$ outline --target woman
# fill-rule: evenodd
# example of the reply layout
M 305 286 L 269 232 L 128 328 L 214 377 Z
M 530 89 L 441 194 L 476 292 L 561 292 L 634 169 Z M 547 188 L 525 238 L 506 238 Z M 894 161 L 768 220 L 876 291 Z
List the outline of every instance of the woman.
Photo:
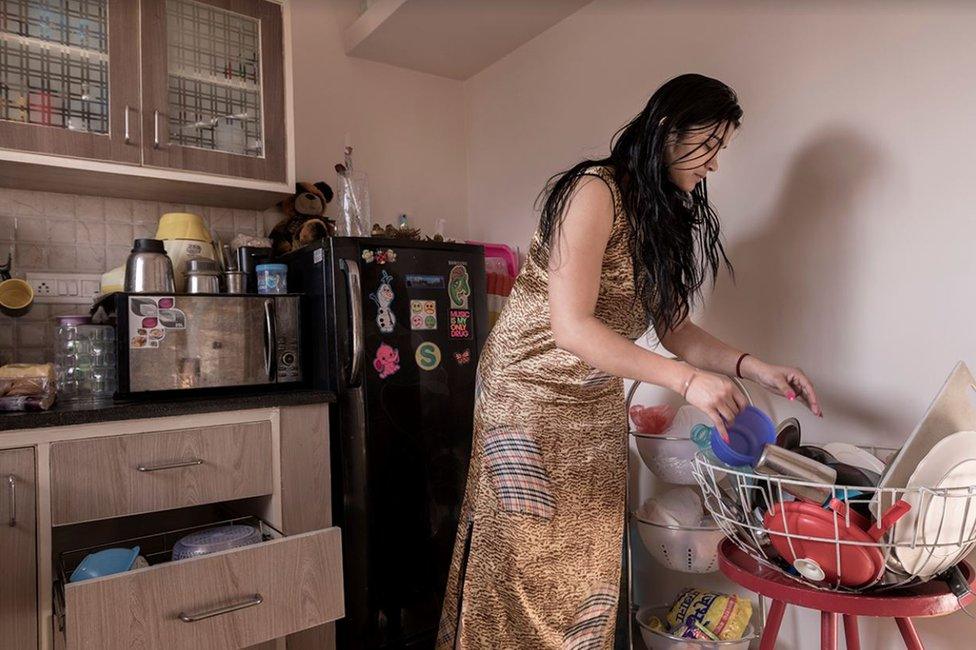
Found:
M 689 312 L 707 279 L 714 280 L 723 262 L 729 266 L 719 235 L 719 222 L 707 200 L 706 177 L 718 170 L 718 157 L 739 126 L 742 113 L 733 90 L 717 80 L 690 74 L 672 79 L 654 93 L 644 110 L 619 132 L 608 158 L 584 161 L 552 179 L 544 192 L 540 224 L 507 305 L 488 340 L 479 369 L 481 384 L 475 415 L 475 437 L 466 493 L 438 639 L 438 648 L 569 649 L 612 648 L 621 572 L 628 430 L 621 377 L 670 388 L 707 414 L 721 433 L 747 401 L 726 376 L 739 374 L 790 400 L 799 398 L 818 416 L 822 414 L 812 385 L 799 369 L 768 364 L 714 338 L 689 320 Z M 664 347 L 684 361 L 669 359 L 634 343 L 653 324 Z

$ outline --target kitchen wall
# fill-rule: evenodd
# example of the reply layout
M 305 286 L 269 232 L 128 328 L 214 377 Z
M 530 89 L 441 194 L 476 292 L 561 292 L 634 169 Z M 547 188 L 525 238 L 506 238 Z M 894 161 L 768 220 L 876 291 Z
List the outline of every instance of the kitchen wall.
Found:
M 699 320 L 718 335 L 768 360 L 799 364 L 816 381 L 826 417 L 820 422 L 779 401 L 765 404 L 779 417 L 800 415 L 807 440 L 846 440 L 897 446 L 904 439 L 955 362 L 961 358 L 976 366 L 973 335 L 976 221 L 970 213 L 976 197 L 967 151 L 976 134 L 972 117 L 976 88 L 969 80 L 976 61 L 976 5 L 959 2 L 727 2 L 704 0 L 597 0 L 465 83 L 468 141 L 468 212 L 471 238 L 526 245 L 537 221 L 531 205 L 547 177 L 584 157 L 604 155 L 612 133 L 640 110 L 655 87 L 676 74 L 692 71 L 719 77 L 737 89 L 745 114 L 743 129 L 723 157 L 708 191 L 721 216 L 729 254 L 736 268 L 736 285 L 724 277 L 699 314 Z M 972 636 L 972 623 L 962 615 L 917 623 L 929 648 L 949 648 Z M 791 613 L 777 649 L 817 648 L 817 618 Z M 642 599 L 647 603 L 689 581 L 687 576 L 664 574 L 649 561 L 642 563 Z M 862 647 L 875 649 L 899 646 L 893 622 L 862 624 Z
M 356 19 L 362 9 L 361 0 L 292 0 L 297 168 L 299 180 L 325 180 L 336 188 L 334 165 L 342 160 L 343 147 L 348 143 L 354 147 L 355 167 L 368 173 L 373 221 L 380 224 L 395 223 L 399 215 L 406 212 L 412 224 L 431 233 L 438 219 L 446 220 L 446 235 L 461 239 L 467 236 L 466 201 L 466 169 L 463 90 L 461 82 L 345 56 L 342 31 Z M 335 205 L 328 214 L 335 215 Z
M 30 272 L 86 273 L 97 274 L 124 264 L 134 238 L 153 236 L 159 216 L 165 212 L 188 211 L 202 215 L 208 225 L 223 241 L 230 241 L 236 233 L 265 234 L 281 217 L 275 208 L 266 212 L 41 192 L 33 192 L 0 188 L 0 263 L 5 263 L 8 251 L 13 251 L 15 275 L 21 277 Z M 14 319 L 0 313 L 0 363 L 50 361 L 55 314 L 87 313 L 88 304 L 49 304 L 35 303 L 28 314 Z

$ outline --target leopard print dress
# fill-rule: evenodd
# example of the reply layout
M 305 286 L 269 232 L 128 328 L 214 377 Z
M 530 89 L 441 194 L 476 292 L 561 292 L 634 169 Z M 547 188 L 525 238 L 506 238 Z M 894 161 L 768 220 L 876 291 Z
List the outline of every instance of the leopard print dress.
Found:
M 556 347 L 550 325 L 548 298 L 548 251 L 537 233 L 509 300 L 490 335 L 479 365 L 480 392 L 475 409 L 474 441 L 467 485 L 437 640 L 437 650 L 515 649 L 608 650 L 613 647 L 625 517 L 627 427 L 622 380 L 596 370 L 574 355 Z M 647 330 L 647 322 L 635 295 L 628 226 L 622 212 L 619 193 L 609 169 L 595 166 L 586 172 L 606 181 L 614 196 L 615 216 L 605 253 L 595 316 L 617 333 L 634 340 Z

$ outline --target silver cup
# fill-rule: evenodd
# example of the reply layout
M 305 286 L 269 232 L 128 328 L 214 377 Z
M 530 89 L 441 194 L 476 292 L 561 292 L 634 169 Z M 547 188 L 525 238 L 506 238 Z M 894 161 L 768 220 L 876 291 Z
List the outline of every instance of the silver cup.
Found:
M 229 270 L 224 272 L 224 276 L 226 291 L 227 294 L 244 294 L 246 291 L 246 274 L 240 271 L 231 271 Z
M 783 491 L 791 494 L 798 499 L 822 505 L 833 493 L 833 489 L 837 476 L 836 470 L 823 464 L 794 452 L 772 444 L 766 444 L 755 466 L 755 471 L 760 474 L 772 477 L 779 477 L 818 484 L 816 485 L 799 485 L 789 481 L 780 482 Z

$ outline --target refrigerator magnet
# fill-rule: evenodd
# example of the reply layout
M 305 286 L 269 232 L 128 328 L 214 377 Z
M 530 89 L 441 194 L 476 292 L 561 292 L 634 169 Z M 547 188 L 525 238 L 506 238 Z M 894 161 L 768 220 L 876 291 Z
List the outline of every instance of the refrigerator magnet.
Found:
M 427 341 L 420 344 L 415 351 L 415 359 L 418 366 L 423 370 L 430 371 L 438 367 L 441 361 L 441 352 L 439 348 L 435 343 Z
M 437 330 L 436 300 L 410 300 L 411 326 L 411 330 Z
M 374 368 L 377 372 L 380 379 L 384 379 L 394 374 L 400 369 L 399 362 L 399 351 L 388 344 L 384 343 L 378 347 L 373 363 Z
M 451 268 L 448 285 L 448 290 L 451 308 L 458 309 L 468 309 L 468 299 L 471 293 L 468 271 L 464 265 L 457 264 Z
M 384 270 L 381 276 L 380 284 L 376 292 L 372 293 L 369 297 L 377 304 L 377 309 L 376 324 L 381 333 L 389 334 L 394 331 L 396 320 L 395 316 L 390 306 L 394 298 L 394 293 L 392 287 L 392 276 Z
M 375 263 L 380 265 L 395 262 L 397 258 L 397 254 L 394 250 L 390 249 L 383 250 L 379 249 L 374 250 L 368 249 L 364 249 L 362 253 L 362 259 L 368 264 Z
M 450 338 L 459 339 L 471 339 L 471 314 L 470 310 L 464 309 L 450 309 Z

